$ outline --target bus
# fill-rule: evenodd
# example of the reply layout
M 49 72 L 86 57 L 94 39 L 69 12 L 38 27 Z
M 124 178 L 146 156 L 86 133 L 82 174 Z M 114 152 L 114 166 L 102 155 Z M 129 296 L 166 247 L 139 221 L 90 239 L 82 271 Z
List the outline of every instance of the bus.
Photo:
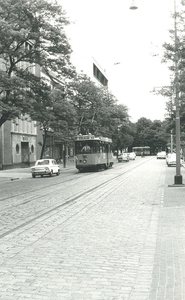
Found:
M 143 153 L 144 156 L 150 155 L 150 147 L 148 146 L 144 146 L 142 147 L 132 147 L 132 152 L 135 152 L 136 155 L 139 156 Z
M 81 172 L 88 169 L 93 169 L 97 171 L 101 169 L 107 169 L 113 166 L 112 142 L 112 139 L 105 137 L 95 137 L 95 136 L 91 134 L 85 135 L 79 134 L 75 139 L 75 148 L 76 164 L 76 168 Z

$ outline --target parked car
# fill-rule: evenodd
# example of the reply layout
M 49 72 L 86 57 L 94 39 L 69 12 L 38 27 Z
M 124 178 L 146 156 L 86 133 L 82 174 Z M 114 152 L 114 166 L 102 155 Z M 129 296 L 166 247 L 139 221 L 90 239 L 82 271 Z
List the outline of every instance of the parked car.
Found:
M 45 175 L 49 175 L 50 177 L 54 174 L 59 175 L 60 173 L 60 167 L 57 163 L 56 160 L 52 159 L 40 159 L 39 161 L 38 159 L 33 167 L 31 167 L 31 173 L 33 178 L 34 178 L 39 175 L 39 176 L 43 177 Z
M 131 160 L 135 160 L 136 159 L 136 155 L 135 152 L 128 153 L 129 155 L 129 159 Z
M 157 159 L 166 159 L 166 152 L 164 151 L 160 151 L 162 152 L 158 152 L 157 155 Z
M 176 153 L 169 153 L 166 157 L 166 163 L 168 167 L 172 166 L 176 166 Z M 182 164 L 182 159 L 180 159 L 180 164 Z
M 127 153 L 120 153 L 122 154 L 118 155 L 118 162 L 123 162 L 124 161 L 129 162 L 129 154 Z

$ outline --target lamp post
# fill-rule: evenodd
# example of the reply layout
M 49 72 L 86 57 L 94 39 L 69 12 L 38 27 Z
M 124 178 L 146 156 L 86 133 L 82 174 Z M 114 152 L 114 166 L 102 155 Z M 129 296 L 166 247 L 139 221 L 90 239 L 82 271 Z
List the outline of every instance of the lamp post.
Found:
M 177 49 L 178 51 L 177 42 L 177 31 L 176 12 L 176 0 L 174 0 L 174 31 L 175 37 L 174 35 L 175 41 L 175 99 L 176 113 L 175 117 L 176 133 L 176 174 L 174 177 L 174 185 L 182 185 L 182 177 L 180 167 L 181 167 L 180 164 L 180 115 L 179 96 L 178 77 L 178 58 Z
M 175 50 L 175 99 L 176 113 L 175 117 L 176 123 L 175 122 L 176 130 L 176 174 L 174 177 L 174 182 L 173 186 L 184 186 L 182 183 L 183 179 L 181 174 L 180 153 L 180 113 L 179 96 L 178 77 L 178 56 L 177 52 L 178 48 L 177 41 L 177 31 L 176 12 L 176 0 L 174 0 L 174 26 Z M 130 9 L 134 10 L 138 8 L 135 4 L 135 1 L 133 0 L 132 1 L 130 8 Z
M 171 144 L 170 149 L 172 155 L 173 152 L 173 131 L 171 129 Z
M 132 10 L 134 10 L 138 8 L 137 5 L 136 5 L 134 0 L 132 0 L 132 2 L 130 8 Z

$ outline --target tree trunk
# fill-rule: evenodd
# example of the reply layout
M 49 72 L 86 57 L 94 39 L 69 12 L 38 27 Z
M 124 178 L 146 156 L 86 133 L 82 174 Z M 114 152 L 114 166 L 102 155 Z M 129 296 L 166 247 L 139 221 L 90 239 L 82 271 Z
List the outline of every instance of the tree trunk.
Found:
M 40 159 L 42 159 L 44 154 L 46 142 L 47 136 L 47 131 L 48 130 L 44 129 L 43 142 L 42 148 L 41 152 Z
M 66 168 L 66 143 L 64 143 L 63 157 L 63 167 Z

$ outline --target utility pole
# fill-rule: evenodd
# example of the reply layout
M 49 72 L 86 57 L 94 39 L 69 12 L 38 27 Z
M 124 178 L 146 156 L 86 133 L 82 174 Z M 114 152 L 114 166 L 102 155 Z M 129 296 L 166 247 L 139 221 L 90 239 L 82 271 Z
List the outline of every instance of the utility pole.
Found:
M 179 93 L 178 74 L 178 55 L 177 34 L 177 30 L 176 11 L 176 0 L 174 0 L 174 22 L 175 40 L 175 96 L 176 114 L 175 118 L 176 120 L 176 174 L 174 177 L 174 185 L 181 185 L 182 183 L 182 177 L 180 167 L 181 167 L 180 164 L 180 114 L 179 97 Z
M 171 153 L 173 153 L 173 131 L 171 129 Z

